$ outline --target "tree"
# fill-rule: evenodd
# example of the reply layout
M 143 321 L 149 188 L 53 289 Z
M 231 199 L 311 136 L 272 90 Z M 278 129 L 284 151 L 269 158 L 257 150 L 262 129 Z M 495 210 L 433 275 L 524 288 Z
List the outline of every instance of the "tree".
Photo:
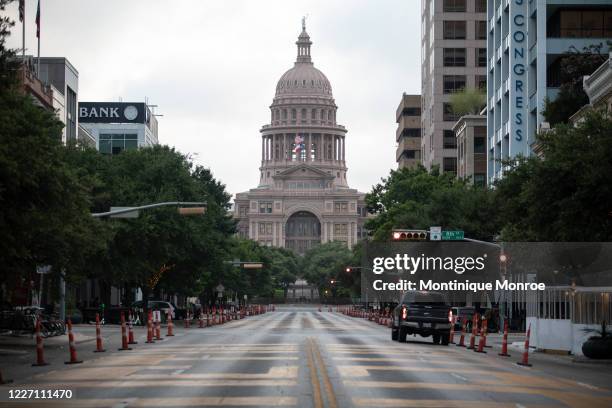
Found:
M 589 104 L 589 100 L 583 88 L 583 77 L 592 73 L 607 60 L 607 55 L 601 55 L 601 49 L 603 44 L 587 46 L 581 51 L 574 48 L 570 49 L 560 60 L 559 65 L 559 92 L 556 98 L 553 100 L 546 98 L 543 114 L 546 120 L 552 126 L 561 123 L 567 123 L 570 117 L 585 105 Z
M 486 104 L 486 95 L 485 90 L 473 88 L 466 88 L 450 95 L 450 102 L 453 113 L 460 116 L 467 115 L 467 114 L 474 115 L 479 114 Z
M 537 135 L 542 148 L 544 159 L 536 157 L 522 158 L 512 163 L 502 179 L 495 184 L 495 205 L 499 210 L 502 236 L 503 240 L 526 241 L 608 241 L 612 238 L 612 187 L 609 176 L 612 172 L 612 119 L 597 111 L 586 113 L 585 119 L 575 126 L 559 124 L 552 131 Z
M 67 163 L 64 147 L 61 143 L 62 124 L 53 113 L 42 109 L 20 90 L 15 73 L 16 66 L 13 52 L 5 48 L 5 41 L 12 23 L 6 17 L 0 17 L 0 109 L 0 122 L 2 126 L 0 133 L 0 223 L 0 261 L 3 273 L 0 280 L 10 288 L 23 285 L 35 276 L 36 265 L 52 265 L 52 278 L 57 279 L 61 271 L 65 271 L 69 281 L 86 269 L 85 261 L 91 253 L 103 250 L 105 244 L 103 226 L 89 215 L 90 200 L 80 175 Z M 7 1 L 0 1 L 1 11 L 6 5 Z
M 366 195 L 366 203 L 369 211 L 377 216 L 367 222 L 366 227 L 372 232 L 374 241 L 385 241 L 390 239 L 392 230 L 398 228 L 406 228 L 427 229 L 431 226 L 441 226 L 446 229 L 463 229 L 467 236 L 478 239 L 489 239 L 494 235 L 497 228 L 493 208 L 491 204 L 491 192 L 457 179 L 453 174 L 441 173 L 435 167 L 430 173 L 422 167 L 411 169 L 392 170 L 389 177 L 373 187 L 372 191 Z
M 303 273 L 303 277 L 310 283 L 317 286 L 321 297 L 327 293 L 329 297 L 338 295 L 339 286 L 336 282 L 342 275 L 347 265 L 353 264 L 353 254 L 344 242 L 335 241 L 318 245 L 308 251 L 302 259 L 301 269 Z M 331 283 L 333 279 L 334 283 Z

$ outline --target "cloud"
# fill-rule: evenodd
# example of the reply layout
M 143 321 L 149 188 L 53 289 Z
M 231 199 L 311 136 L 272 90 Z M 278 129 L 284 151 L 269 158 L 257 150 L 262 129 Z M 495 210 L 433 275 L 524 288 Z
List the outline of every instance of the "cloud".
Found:
M 195 161 L 210 168 L 233 194 L 257 186 L 261 151 L 260 127 L 269 122 L 269 110 L 277 80 L 295 61 L 295 44 L 302 16 L 308 14 L 308 31 L 314 43 L 312 51 L 314 63 L 330 78 L 338 107 L 338 122 L 348 127 L 347 146 L 348 179 L 352 187 L 366 191 L 395 165 L 395 110 L 403 92 L 418 93 L 420 89 L 420 6 L 418 1 L 394 0 L 311 0 L 300 2 L 281 0 L 166 0 L 56 0 L 42 4 L 42 56 L 66 56 L 79 71 L 79 97 L 80 101 L 145 100 L 158 105 L 157 112 L 165 115 L 160 120 L 160 141 L 184 152 L 198 153 Z M 35 54 L 35 18 L 36 0 L 27 0 L 27 53 Z M 18 22 L 8 46 L 21 47 L 21 26 Z M 16 19 L 17 3 L 6 10 Z

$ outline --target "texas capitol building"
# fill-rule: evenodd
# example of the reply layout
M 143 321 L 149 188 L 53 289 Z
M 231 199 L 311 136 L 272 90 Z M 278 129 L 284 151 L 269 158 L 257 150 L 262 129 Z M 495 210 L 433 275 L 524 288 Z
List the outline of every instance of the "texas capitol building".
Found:
M 275 96 L 271 106 L 271 123 L 261 127 L 262 155 L 259 186 L 253 189 L 236 195 L 234 209 L 238 224 L 238 235 L 255 240 L 265 245 L 289 248 L 301 254 L 318 244 L 333 241 L 343 241 L 351 248 L 365 233 L 363 226 L 366 214 L 364 194 L 348 186 L 345 156 L 347 128 L 336 123 L 337 109 L 329 80 L 321 71 L 314 67 L 311 57 L 311 42 L 304 23 L 297 42 L 297 59 L 293 68 L 284 73 L 277 84 Z

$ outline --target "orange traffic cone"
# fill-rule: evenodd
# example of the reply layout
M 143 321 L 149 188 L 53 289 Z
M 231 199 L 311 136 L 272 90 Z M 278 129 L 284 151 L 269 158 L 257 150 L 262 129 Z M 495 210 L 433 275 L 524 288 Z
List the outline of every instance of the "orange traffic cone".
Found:
M 455 346 L 461 347 L 465 347 L 465 332 L 467 323 L 467 319 L 464 318 L 463 323 L 462 321 L 462 326 L 459 343 Z
M 149 310 L 147 320 L 147 339 L 146 343 L 154 343 L 153 336 L 152 317 L 152 311 Z
M 165 336 L 169 337 L 174 336 L 173 331 L 173 323 L 172 318 L 170 310 L 167 314 L 167 335 Z
M 522 356 L 522 360 L 519 362 L 517 362 L 518 365 L 530 367 L 533 366 L 528 362 L 529 348 L 530 328 L 531 324 L 530 324 L 527 331 L 526 336 L 524 347 L 524 351 Z
M 49 364 L 45 362 L 44 355 L 43 341 L 41 333 L 41 325 L 40 318 L 37 318 L 36 325 L 36 347 L 37 359 L 36 363 L 32 364 L 32 366 L 45 366 Z
M 161 315 L 156 315 L 155 322 L 155 340 L 158 341 L 164 340 L 163 339 L 161 336 Z
M 475 339 L 478 332 L 478 328 L 479 314 L 475 313 L 472 320 L 472 330 L 469 344 L 468 349 L 474 349 L 475 347 Z
M 480 353 L 486 353 L 486 351 L 484 351 L 484 346 L 486 341 L 487 329 L 487 319 L 483 319 L 481 323 L 480 339 L 479 340 L 478 349 L 473 351 Z
M 128 336 L 126 326 L 125 316 L 123 312 L 122 311 L 120 315 L 121 323 L 121 331 L 122 343 L 122 347 L 117 350 L 121 351 L 130 350 L 132 349 L 128 347 Z
M 501 353 L 497 354 L 500 356 L 509 357 L 511 356 L 508 354 L 508 346 L 507 342 L 508 334 L 508 320 L 504 320 L 504 330 L 502 342 L 502 349 Z
M 106 351 L 103 347 L 101 332 L 101 326 L 100 322 L 99 315 L 100 314 L 96 313 L 96 350 L 93 351 L 96 352 L 104 352 Z
M 68 328 L 69 344 L 70 360 L 65 362 L 65 364 L 78 364 L 83 362 L 79 360 L 78 361 L 77 357 L 75 345 L 74 338 L 72 330 L 72 323 L 70 318 L 69 317 L 67 324 Z
M 457 316 L 453 316 L 451 320 L 451 324 L 449 338 L 449 342 L 450 344 L 454 344 L 455 343 L 454 338 L 455 331 L 454 329 Z

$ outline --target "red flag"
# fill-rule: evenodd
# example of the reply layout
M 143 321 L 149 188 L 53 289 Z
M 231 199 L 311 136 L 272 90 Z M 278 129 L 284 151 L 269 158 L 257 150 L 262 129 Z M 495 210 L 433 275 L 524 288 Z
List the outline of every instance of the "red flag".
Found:
M 38 0 L 37 12 L 36 17 L 36 22 L 37 30 L 36 34 L 37 38 L 40 38 L 40 0 Z
M 20 22 L 22 22 L 24 21 L 25 13 L 25 0 L 19 0 L 19 18 Z

